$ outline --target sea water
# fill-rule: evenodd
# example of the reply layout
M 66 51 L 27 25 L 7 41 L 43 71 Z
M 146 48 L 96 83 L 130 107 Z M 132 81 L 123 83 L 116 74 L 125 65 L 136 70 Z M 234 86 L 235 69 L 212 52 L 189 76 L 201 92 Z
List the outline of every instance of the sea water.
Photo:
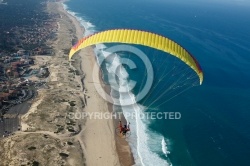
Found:
M 146 30 L 166 36 L 181 44 L 192 53 L 202 66 L 204 74 L 204 84 L 190 89 L 167 102 L 159 108 L 149 109 L 150 102 L 144 102 L 124 107 L 114 106 L 114 110 L 138 114 L 148 112 L 170 111 L 181 112 L 181 120 L 168 120 L 162 119 L 154 120 L 126 117 L 127 121 L 131 122 L 131 135 L 128 140 L 135 158 L 136 165 L 181 165 L 185 166 L 194 165 L 210 166 L 233 165 L 248 165 L 250 142 L 249 120 L 250 112 L 250 38 L 249 1 L 202 1 L 192 0 L 188 1 L 182 0 L 128 0 L 124 1 L 110 0 L 72 0 L 65 3 L 66 9 L 79 20 L 86 30 L 85 35 L 104 30 L 120 28 Z M 140 79 L 132 72 L 122 67 L 120 76 L 126 81 Z M 134 99 L 136 95 L 132 93 L 120 94 L 112 90 L 113 96 L 119 96 L 121 104 L 127 98 Z M 121 59 L 115 58 L 102 69 L 112 73 L 112 66 L 121 63 Z M 101 57 L 105 56 L 105 45 L 99 45 L 95 51 Z

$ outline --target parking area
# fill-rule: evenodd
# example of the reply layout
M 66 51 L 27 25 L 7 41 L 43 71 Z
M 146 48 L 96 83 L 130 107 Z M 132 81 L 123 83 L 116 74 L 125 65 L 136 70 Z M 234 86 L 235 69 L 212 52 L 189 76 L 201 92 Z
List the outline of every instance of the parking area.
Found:
M 8 110 L 8 111 L 0 120 L 0 138 L 2 138 L 12 134 L 20 128 L 20 119 L 21 115 L 25 114 L 29 109 L 31 105 L 31 103 L 29 102 L 25 102 L 14 106 Z
M 14 118 L 7 118 L 3 119 L 0 123 L 0 134 L 1 138 L 6 137 L 12 134 L 20 128 L 19 123 L 19 117 L 17 116 Z

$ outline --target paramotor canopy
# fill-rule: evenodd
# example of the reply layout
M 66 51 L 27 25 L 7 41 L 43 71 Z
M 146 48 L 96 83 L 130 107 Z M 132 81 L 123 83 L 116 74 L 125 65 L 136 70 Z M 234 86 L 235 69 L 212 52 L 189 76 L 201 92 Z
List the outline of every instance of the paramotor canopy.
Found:
M 203 80 L 203 73 L 201 68 L 196 59 L 184 48 L 175 42 L 163 36 L 158 35 L 150 32 L 140 31 L 141 30 L 120 29 L 117 29 L 113 30 L 109 30 L 100 32 L 83 38 L 74 46 L 71 49 L 69 55 L 69 61 L 75 53 L 81 49 L 92 45 L 104 43 L 120 43 L 133 44 L 147 46 L 170 54 L 176 57 L 188 65 L 189 67 L 193 69 L 198 76 L 200 80 L 200 84 L 202 84 Z

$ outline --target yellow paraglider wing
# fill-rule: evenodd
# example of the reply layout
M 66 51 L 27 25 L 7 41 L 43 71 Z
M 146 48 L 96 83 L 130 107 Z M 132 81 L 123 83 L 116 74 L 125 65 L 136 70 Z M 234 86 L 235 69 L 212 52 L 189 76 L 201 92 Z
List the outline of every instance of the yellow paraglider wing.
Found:
M 197 74 L 200 80 L 200 84 L 202 84 L 203 80 L 203 73 L 198 63 L 194 57 L 186 50 L 185 49 L 175 42 L 167 38 L 153 33 L 142 31 L 137 30 L 121 29 L 118 29 L 114 30 L 109 30 L 97 33 L 81 39 L 76 45 L 72 47 L 70 52 L 69 55 L 69 61 L 75 53 L 81 49 L 86 47 L 89 46 L 102 43 L 119 43 L 134 44 L 147 46 L 170 54 L 178 58 L 185 63 L 194 70 Z

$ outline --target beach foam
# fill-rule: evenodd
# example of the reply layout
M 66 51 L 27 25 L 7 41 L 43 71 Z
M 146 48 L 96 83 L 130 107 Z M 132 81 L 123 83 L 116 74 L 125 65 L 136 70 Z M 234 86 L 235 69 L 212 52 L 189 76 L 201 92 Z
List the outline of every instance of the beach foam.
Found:
M 143 114 L 145 107 L 138 104 L 133 104 L 135 105 L 123 106 L 121 107 L 114 105 L 113 108 L 116 111 L 122 111 L 125 116 L 125 118 L 130 124 L 131 132 L 131 136 L 127 139 L 131 148 L 132 153 L 135 160 L 135 165 L 155 165 L 162 166 L 172 165 L 157 154 L 151 151 L 150 143 L 156 143 L 151 140 L 152 136 L 159 141 L 156 142 L 158 149 L 161 149 L 162 141 L 158 138 L 162 138 L 161 134 L 152 133 L 148 128 L 149 122 L 144 121 L 139 118 L 139 114 Z M 106 61 L 107 62 L 105 66 L 107 71 L 109 72 L 109 82 L 114 88 L 118 88 L 117 90 L 111 89 L 110 95 L 115 98 L 119 98 L 120 105 L 126 105 L 125 101 L 126 102 L 133 101 L 135 100 L 135 95 L 130 92 L 122 93 L 118 93 L 118 91 L 125 91 L 132 88 L 130 84 L 128 84 L 129 76 L 125 68 L 122 67 L 121 63 L 121 59 L 116 55 L 112 58 L 106 59 L 111 53 L 105 51 L 106 46 L 102 44 L 97 44 L 94 50 L 99 66 L 104 57 Z M 96 32 L 94 25 L 87 21 L 77 13 L 73 12 L 68 9 L 67 5 L 63 4 L 64 8 L 68 11 L 68 13 L 75 17 L 81 24 L 85 29 L 85 36 L 92 34 Z M 170 153 L 168 150 L 166 141 L 164 145 L 164 151 L 162 146 L 162 152 L 166 155 Z M 133 112 L 136 114 L 136 118 L 127 116 L 126 115 Z M 116 76 L 117 78 L 118 76 L 120 84 L 117 84 Z M 119 65 L 119 72 L 115 71 Z M 114 87 L 118 85 L 120 87 Z M 105 77 L 103 74 L 103 78 Z
M 128 123 L 130 121 L 131 135 L 128 139 L 135 161 L 135 165 L 148 165 L 148 163 L 156 165 L 171 165 L 167 161 L 163 159 L 151 150 L 150 144 L 152 135 L 151 131 L 148 128 L 149 122 L 139 118 L 139 114 L 143 114 L 144 107 L 138 104 L 133 105 L 125 106 L 120 107 L 114 106 L 114 111 L 122 111 Z M 126 69 L 122 67 L 121 59 L 116 55 L 110 55 L 114 57 L 107 59 L 106 69 L 109 73 L 109 82 L 113 88 L 111 91 L 111 95 L 115 98 L 119 98 L 120 105 L 126 105 L 126 102 L 130 102 L 135 100 L 135 95 L 129 91 L 125 92 L 127 90 L 131 88 L 129 82 L 128 84 L 129 79 L 129 75 L 126 70 Z M 154 139 L 156 139 L 159 141 L 156 143 L 159 149 L 161 149 L 161 141 L 162 140 L 158 139 L 163 137 L 159 134 L 154 133 L 153 135 Z M 105 58 L 111 54 L 102 50 L 98 51 L 103 53 L 102 55 L 98 54 L 100 59 Z M 166 141 L 164 145 L 164 150 L 165 154 L 169 154 Z M 137 116 L 133 117 L 128 116 L 133 114 L 133 112 Z M 121 84 L 117 84 L 116 76 L 118 78 L 118 82 Z M 117 71 L 118 68 L 118 73 Z M 118 93 L 121 92 L 123 93 Z
M 80 15 L 79 13 L 74 12 L 70 10 L 69 9 L 67 5 L 65 4 L 63 4 L 64 9 L 71 15 L 75 17 L 80 23 L 84 28 L 85 29 L 84 34 L 84 36 L 87 36 L 95 33 L 96 32 L 95 27 L 94 25 L 81 16 Z
M 165 154 L 166 158 L 169 153 L 170 155 L 170 151 L 168 149 L 168 145 L 167 147 L 168 143 L 167 145 L 165 138 L 164 140 L 164 136 L 162 139 L 162 152 Z

